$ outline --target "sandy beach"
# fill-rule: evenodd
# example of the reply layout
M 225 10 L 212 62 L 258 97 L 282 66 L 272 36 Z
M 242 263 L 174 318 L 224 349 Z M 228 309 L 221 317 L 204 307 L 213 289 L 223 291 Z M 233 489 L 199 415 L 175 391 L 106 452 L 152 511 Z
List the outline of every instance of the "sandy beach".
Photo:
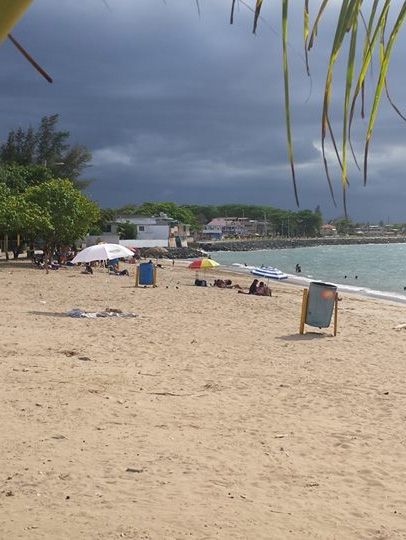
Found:
M 302 288 L 273 282 L 273 298 L 243 295 L 234 290 L 194 287 L 195 273 L 179 263 L 158 270 L 158 288 L 134 288 L 134 278 L 110 276 L 100 268 L 90 277 L 74 267 L 46 273 L 23 261 L 0 260 L 0 284 L 2 296 L 0 351 L 1 363 L 0 539 L 45 540 L 100 539 L 169 540 L 372 539 L 406 539 L 406 437 L 404 429 L 406 413 L 406 328 L 395 328 L 406 323 L 405 307 L 396 303 L 343 294 L 339 307 L 338 336 L 332 338 L 332 328 L 298 334 Z M 138 314 L 135 318 L 74 319 L 65 314 L 75 306 L 92 312 L 112 308 Z M 230 275 L 232 280 L 248 287 L 251 277 Z M 206 274 L 212 282 L 215 271 Z

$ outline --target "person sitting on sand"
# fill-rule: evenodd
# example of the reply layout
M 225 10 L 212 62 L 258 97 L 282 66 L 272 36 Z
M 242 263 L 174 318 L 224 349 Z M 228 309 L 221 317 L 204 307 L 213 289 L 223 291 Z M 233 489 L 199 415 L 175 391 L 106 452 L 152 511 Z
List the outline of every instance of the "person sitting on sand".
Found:
M 264 296 L 271 296 L 271 289 L 267 286 L 266 286 L 264 282 L 260 282 L 255 294 L 257 295 Z
M 90 263 L 88 261 L 86 264 L 85 262 L 85 267 L 83 271 L 80 273 L 87 274 L 93 274 L 93 270 Z
M 106 266 L 107 266 L 109 272 L 111 271 L 116 272 L 114 271 L 118 271 L 119 267 L 119 261 L 116 257 L 115 259 L 111 259 L 107 262 Z
M 118 264 L 114 264 L 116 265 L 109 266 L 109 274 L 119 276 L 125 276 L 123 275 L 129 276 L 129 273 L 127 269 L 119 270 Z
M 257 291 L 258 285 L 258 279 L 254 279 L 249 289 L 249 290 L 248 294 L 255 295 Z
M 127 269 L 124 269 L 120 271 L 113 271 L 112 273 L 113 275 L 122 276 L 129 276 L 129 273 Z
M 238 290 L 238 293 L 245 294 L 255 295 L 258 287 L 258 279 L 254 279 L 250 287 L 248 292 L 242 291 L 244 290 Z

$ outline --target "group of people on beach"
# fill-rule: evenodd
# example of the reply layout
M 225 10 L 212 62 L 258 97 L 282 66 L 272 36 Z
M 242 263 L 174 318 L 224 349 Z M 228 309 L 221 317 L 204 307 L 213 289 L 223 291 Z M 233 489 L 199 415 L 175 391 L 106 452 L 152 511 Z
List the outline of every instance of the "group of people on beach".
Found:
M 272 291 L 264 282 L 260 282 L 255 278 L 250 286 L 248 291 L 244 291 L 242 287 L 238 284 L 233 284 L 232 280 L 228 279 L 215 279 L 212 286 L 219 288 L 237 289 L 239 293 L 252 295 L 265 296 L 272 296 Z M 195 283 L 196 286 L 200 286 L 207 287 L 207 281 L 196 278 Z
M 119 268 L 118 259 L 113 259 L 107 262 L 109 262 L 108 268 L 109 274 L 119 276 L 125 276 L 123 275 L 129 276 L 129 273 L 127 269 L 120 270 Z M 92 262 L 87 262 L 82 272 L 80 273 L 84 274 L 93 275 L 93 267 L 95 262 L 91 263 Z
M 50 261 L 48 261 L 44 254 L 38 254 L 33 256 L 31 259 L 34 264 L 39 268 L 43 270 L 58 270 L 61 266 L 58 261 L 53 259 Z

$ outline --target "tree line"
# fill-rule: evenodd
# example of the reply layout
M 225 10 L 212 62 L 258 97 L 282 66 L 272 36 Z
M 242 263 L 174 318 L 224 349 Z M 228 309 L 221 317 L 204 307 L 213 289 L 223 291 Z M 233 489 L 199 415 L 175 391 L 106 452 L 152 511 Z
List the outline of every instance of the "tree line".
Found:
M 4 143 L 0 145 L 0 238 L 7 255 L 9 249 L 14 251 L 16 257 L 22 245 L 33 245 L 40 242 L 45 251 L 51 254 L 63 246 L 72 245 L 87 234 L 102 234 L 118 216 L 130 217 L 135 215 L 152 216 L 164 214 L 176 221 L 190 225 L 193 230 L 198 230 L 216 217 L 243 217 L 264 222 L 266 234 L 289 236 L 318 236 L 322 218 L 320 210 L 305 210 L 294 212 L 263 205 L 232 204 L 214 205 L 179 205 L 172 202 L 144 202 L 139 205 L 127 205 L 120 208 L 99 208 L 97 204 L 89 200 L 81 191 L 90 181 L 80 178 L 91 159 L 91 152 L 83 145 L 70 145 L 68 140 L 70 135 L 68 131 L 58 129 L 59 115 L 43 116 L 37 129 L 31 126 L 10 131 Z M 136 227 L 125 220 L 119 226 L 118 233 L 121 238 L 136 238 Z
M 311 237 L 318 236 L 323 221 L 320 209 L 295 211 L 286 210 L 264 205 L 231 204 L 215 205 L 178 205 L 172 202 L 145 202 L 140 205 L 128 205 L 115 209 L 101 209 L 100 219 L 93 229 L 95 234 L 100 234 L 105 230 L 109 223 L 118 217 L 130 217 L 136 215 L 156 216 L 163 213 L 175 220 L 190 225 L 193 230 L 198 230 L 215 218 L 226 217 L 242 217 L 263 222 L 266 235 L 275 235 L 297 237 Z

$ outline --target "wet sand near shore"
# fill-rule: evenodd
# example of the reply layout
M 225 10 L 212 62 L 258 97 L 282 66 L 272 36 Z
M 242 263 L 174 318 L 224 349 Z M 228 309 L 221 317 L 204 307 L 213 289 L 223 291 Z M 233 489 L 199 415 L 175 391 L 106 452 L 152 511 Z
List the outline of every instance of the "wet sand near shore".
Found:
M 0 503 L 0 538 L 46 540 L 131 538 L 135 540 L 190 539 L 254 540 L 285 539 L 406 539 L 406 442 L 404 431 L 406 404 L 406 312 L 401 304 L 344 294 L 339 306 L 338 337 L 332 337 L 332 329 L 306 328 L 306 335 L 298 335 L 301 304 L 301 287 L 275 282 L 271 298 L 237 294 L 237 290 L 193 286 L 195 273 L 177 261 L 158 270 L 158 288 L 135 288 L 133 278 L 112 276 L 97 268 L 93 276 L 81 274 L 79 268 L 66 268 L 46 274 L 23 260 L 0 264 L 2 303 L 0 345 L 1 402 Z M 113 308 L 139 315 L 134 318 L 74 319 L 65 314 L 74 307 L 97 311 Z M 217 270 L 204 275 L 209 282 L 221 274 L 248 288 L 252 278 Z

